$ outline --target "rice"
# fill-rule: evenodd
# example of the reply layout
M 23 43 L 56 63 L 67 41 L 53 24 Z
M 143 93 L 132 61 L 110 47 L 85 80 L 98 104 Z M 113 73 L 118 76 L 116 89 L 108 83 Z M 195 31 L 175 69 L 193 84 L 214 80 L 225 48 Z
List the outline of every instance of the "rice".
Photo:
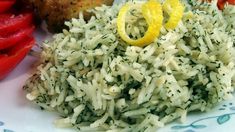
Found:
M 216 1 L 210 3 L 204 3 L 184 0 L 185 8 L 186 6 L 184 17 L 175 30 L 167 30 L 162 27 L 160 38 L 144 48 L 127 45 L 120 37 L 117 32 L 116 25 L 117 15 L 119 10 L 122 5 L 117 5 L 110 7 L 106 6 L 98 7 L 91 11 L 96 15 L 87 22 L 83 20 L 82 14 L 80 14 L 80 19 L 73 19 L 65 24 L 70 28 L 54 36 L 52 41 L 44 42 L 40 62 L 36 72 L 26 83 L 24 88 L 27 92 L 27 98 L 36 103 L 41 107 L 48 110 L 53 110 L 61 114 L 62 119 L 55 121 L 55 125 L 63 127 L 73 127 L 81 131 L 105 131 L 112 132 L 121 131 L 125 132 L 132 131 L 153 131 L 178 118 L 184 122 L 189 111 L 208 111 L 220 102 L 231 98 L 234 91 L 235 77 L 235 71 L 234 60 L 235 54 L 234 50 L 235 38 L 235 7 L 227 5 L 223 11 L 217 10 Z M 127 32 L 134 38 L 142 37 L 147 28 L 147 26 L 141 15 L 133 16 L 127 19 Z

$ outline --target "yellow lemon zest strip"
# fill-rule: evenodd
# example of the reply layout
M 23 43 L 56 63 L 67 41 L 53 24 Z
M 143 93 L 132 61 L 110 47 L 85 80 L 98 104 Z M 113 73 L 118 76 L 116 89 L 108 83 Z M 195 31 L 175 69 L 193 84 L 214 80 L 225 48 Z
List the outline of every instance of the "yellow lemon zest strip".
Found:
M 145 18 L 148 25 L 148 28 L 144 36 L 143 37 L 136 40 L 130 38 L 127 34 L 125 29 L 125 25 L 126 15 L 128 11 L 134 7 L 135 7 L 136 4 L 135 3 L 133 7 L 133 4 L 128 3 L 123 6 L 119 12 L 117 20 L 117 29 L 119 34 L 121 38 L 129 44 L 133 45 L 134 46 L 138 46 L 142 47 L 147 45 L 151 43 L 159 36 L 160 30 L 162 26 L 163 18 L 162 7 L 160 3 L 155 0 L 149 0 L 149 1 L 143 4 L 141 8 L 142 8 L 142 13 L 144 18 Z
M 166 22 L 165 26 L 167 29 L 172 29 L 176 28 L 181 19 L 182 19 L 184 11 L 184 7 L 182 3 L 178 0 L 166 0 L 163 5 L 163 10 L 167 13 L 168 13 L 170 18 L 169 19 L 167 23 Z

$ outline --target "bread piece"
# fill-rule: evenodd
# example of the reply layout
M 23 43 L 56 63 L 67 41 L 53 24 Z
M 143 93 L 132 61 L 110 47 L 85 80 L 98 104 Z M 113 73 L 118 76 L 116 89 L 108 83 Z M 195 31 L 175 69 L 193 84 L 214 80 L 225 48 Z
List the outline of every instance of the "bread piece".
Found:
M 47 22 L 48 26 L 48 29 L 51 31 L 57 31 L 61 30 L 62 27 L 64 27 L 64 21 L 69 20 L 72 18 L 76 18 L 79 16 L 79 12 L 82 11 L 84 12 L 84 17 L 85 19 L 89 19 L 91 14 L 85 12 L 85 10 L 90 9 L 103 4 L 110 5 L 112 5 L 113 1 L 114 0 L 21 0 L 25 3 L 29 5 L 34 8 L 37 13 L 41 19 L 43 19 Z

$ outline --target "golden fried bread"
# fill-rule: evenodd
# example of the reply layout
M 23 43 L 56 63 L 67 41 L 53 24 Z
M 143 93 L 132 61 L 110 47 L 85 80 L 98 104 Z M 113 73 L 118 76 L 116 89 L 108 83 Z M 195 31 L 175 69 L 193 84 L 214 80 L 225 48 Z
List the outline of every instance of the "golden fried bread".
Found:
M 110 5 L 113 3 L 113 0 L 23 0 L 23 2 L 29 5 L 35 9 L 40 18 L 46 20 L 49 30 L 57 30 L 62 28 L 64 24 L 64 21 L 69 20 L 72 18 L 76 18 L 79 16 L 79 12 L 82 11 L 84 12 L 84 17 L 85 19 L 89 19 L 90 15 L 89 13 L 85 12 L 85 10 L 90 9 L 94 7 L 99 6 L 103 4 Z

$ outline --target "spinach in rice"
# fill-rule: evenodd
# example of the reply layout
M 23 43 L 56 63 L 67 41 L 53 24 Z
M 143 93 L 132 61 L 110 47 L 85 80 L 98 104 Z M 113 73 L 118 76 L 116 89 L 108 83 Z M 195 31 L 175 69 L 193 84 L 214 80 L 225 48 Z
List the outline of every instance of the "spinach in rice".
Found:
M 80 19 L 73 19 L 65 24 L 70 28 L 54 36 L 53 40 L 43 44 L 43 49 L 40 62 L 36 72 L 26 83 L 24 88 L 27 92 L 27 98 L 38 104 L 42 108 L 59 112 L 65 118 L 55 121 L 56 125 L 66 127 L 74 127 L 81 131 L 134 131 L 153 131 L 178 118 L 184 121 L 188 112 L 197 110 L 202 111 L 207 111 L 220 102 L 231 98 L 234 90 L 235 78 L 234 53 L 235 33 L 235 7 L 227 5 L 223 11 L 218 10 L 215 2 L 211 3 L 202 3 L 195 1 L 187 0 L 183 0 L 186 8 L 183 19 L 175 30 L 168 31 L 162 27 L 160 38 L 144 48 L 131 46 L 122 41 L 117 32 L 116 25 L 117 15 L 121 5 L 96 7 L 92 12 L 96 15 L 87 22 L 85 21 L 80 13 Z M 132 16 L 127 19 L 127 32 L 134 38 L 140 38 L 146 30 L 147 26 L 141 15 Z

